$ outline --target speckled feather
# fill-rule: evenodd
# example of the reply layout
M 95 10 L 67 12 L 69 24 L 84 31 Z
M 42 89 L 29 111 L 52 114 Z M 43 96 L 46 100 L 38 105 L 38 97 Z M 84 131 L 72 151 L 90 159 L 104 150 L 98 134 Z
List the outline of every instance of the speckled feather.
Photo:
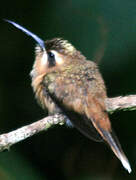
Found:
M 63 72 L 55 72 L 47 74 L 44 78 L 43 83 L 44 86 L 52 98 L 67 115 L 71 117 L 69 118 L 74 120 L 71 122 L 76 126 L 74 119 L 72 118 L 70 114 L 75 112 L 76 113 L 80 114 L 83 118 L 90 119 L 93 115 L 97 116 L 94 118 L 97 123 L 101 123 L 102 128 L 109 130 L 110 130 L 110 123 L 108 119 L 107 114 L 105 111 L 104 99 L 106 98 L 106 93 L 104 83 L 98 70 L 96 64 L 90 61 L 91 62 L 87 61 L 82 64 L 77 62 L 75 67 L 74 63 L 69 65 Z M 88 123 L 90 124 L 92 123 L 89 119 Z

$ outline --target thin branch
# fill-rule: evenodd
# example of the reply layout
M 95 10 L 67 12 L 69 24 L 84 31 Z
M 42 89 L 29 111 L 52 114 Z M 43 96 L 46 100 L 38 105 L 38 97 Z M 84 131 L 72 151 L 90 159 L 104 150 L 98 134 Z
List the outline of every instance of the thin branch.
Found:
M 126 96 L 122 97 L 122 96 L 111 98 L 107 98 L 105 104 L 106 104 L 106 108 L 109 113 L 113 113 L 115 111 L 121 110 L 125 111 L 129 111 L 136 110 L 136 95 L 128 95 L 130 96 Z
M 50 128 L 52 126 L 56 124 L 60 124 L 60 125 L 64 124 L 65 120 L 66 120 L 66 116 L 65 116 L 61 114 L 56 114 L 53 116 L 49 116 L 38 121 L 29 125 L 24 126 L 16 130 L 12 131 L 11 132 L 0 135 L 0 151 L 2 151 L 6 149 L 9 149 L 10 147 L 11 146 L 23 140 L 24 140 L 29 137 L 33 136 L 33 135 L 46 130 Z
M 64 115 L 60 114 L 56 114 L 53 116 L 49 116 L 40 120 L 36 122 L 18 129 L 11 132 L 0 135 L 0 151 L 2 151 L 6 149 L 8 149 L 13 145 L 29 137 L 33 136 L 33 135 L 46 130 L 52 126 L 56 124 L 61 124 L 61 125 L 65 123 L 67 117 Z M 110 113 L 113 113 L 114 111 L 121 110 L 136 110 L 136 95 L 130 95 L 130 96 L 110 98 L 106 99 L 106 103 L 105 101 L 107 111 Z

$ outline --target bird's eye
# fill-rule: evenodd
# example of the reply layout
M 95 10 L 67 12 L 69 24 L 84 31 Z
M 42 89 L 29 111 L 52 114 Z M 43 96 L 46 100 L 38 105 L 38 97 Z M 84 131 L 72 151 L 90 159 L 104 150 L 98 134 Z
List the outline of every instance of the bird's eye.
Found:
M 56 65 L 56 63 L 55 56 L 53 52 L 49 51 L 48 54 L 48 61 L 49 65 L 47 66 L 52 67 Z
M 50 58 L 54 58 L 55 55 L 53 54 L 55 53 L 49 52 L 48 53 L 48 57 Z

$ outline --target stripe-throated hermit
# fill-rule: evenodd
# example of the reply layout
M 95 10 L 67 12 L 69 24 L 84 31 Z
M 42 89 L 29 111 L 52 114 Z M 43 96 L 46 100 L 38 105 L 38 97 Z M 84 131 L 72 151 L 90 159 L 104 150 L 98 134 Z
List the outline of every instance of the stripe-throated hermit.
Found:
M 105 106 L 104 101 L 107 97 L 106 90 L 103 79 L 100 73 L 96 64 L 91 61 L 87 61 L 86 57 L 82 55 L 80 51 L 76 50 L 76 48 L 66 40 L 59 38 L 55 38 L 51 40 L 44 41 L 34 34 L 18 24 L 9 20 L 5 20 L 7 21 L 33 38 L 38 44 L 35 51 L 36 55 L 35 61 L 31 72 L 32 82 L 32 86 L 35 93 L 36 98 L 43 109 L 47 109 L 50 114 L 59 113 L 61 112 L 67 115 L 71 123 L 75 127 L 82 133 L 89 138 L 98 141 L 104 140 L 110 147 L 114 153 L 118 158 L 121 162 L 125 169 L 127 169 L 130 174 L 131 168 L 127 158 L 124 153 L 119 142 L 113 132 L 109 118 Z

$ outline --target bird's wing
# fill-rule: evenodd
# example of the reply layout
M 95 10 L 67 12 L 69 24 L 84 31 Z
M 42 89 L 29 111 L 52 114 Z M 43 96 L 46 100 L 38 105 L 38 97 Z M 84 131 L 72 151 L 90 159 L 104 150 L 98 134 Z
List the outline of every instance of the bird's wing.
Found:
M 44 79 L 44 83 L 43 84 L 50 95 L 50 96 L 57 106 L 67 115 L 74 126 L 75 127 L 82 133 L 89 138 L 95 141 L 103 141 L 102 137 L 100 135 L 94 127 L 92 123 L 84 114 L 83 110 L 84 102 L 83 103 L 84 96 L 83 98 L 80 96 L 83 96 L 83 90 L 74 83 L 74 84 L 70 81 L 61 81 L 61 79 L 58 79 L 56 78 L 55 82 L 54 82 L 49 85 L 50 84 L 46 84 L 46 79 Z M 84 91 L 84 95 L 85 97 L 85 93 Z

